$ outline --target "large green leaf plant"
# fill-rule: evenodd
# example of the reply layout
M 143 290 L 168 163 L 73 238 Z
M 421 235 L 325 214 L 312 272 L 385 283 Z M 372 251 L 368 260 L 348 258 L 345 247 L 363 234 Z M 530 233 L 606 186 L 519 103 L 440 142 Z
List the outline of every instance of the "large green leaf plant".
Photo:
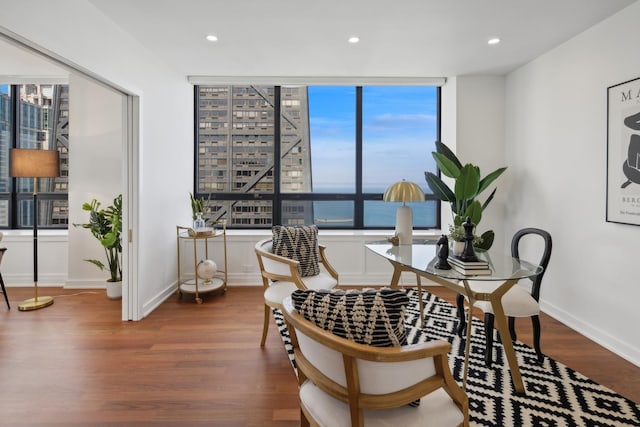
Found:
M 429 172 L 425 172 L 426 181 L 435 196 L 444 202 L 450 202 L 453 216 L 453 229 L 458 236 L 464 222 L 468 216 L 477 227 L 481 220 L 483 212 L 493 199 L 496 191 L 495 187 L 482 204 L 478 199 L 479 195 L 484 191 L 505 171 L 506 167 L 499 168 L 482 178 L 480 168 L 470 163 L 463 165 L 454 153 L 442 142 L 436 140 L 436 151 L 432 153 L 438 167 L 445 176 L 454 179 L 454 188 L 452 189 L 436 174 Z M 495 236 L 493 230 L 487 230 L 474 240 L 474 246 L 481 250 L 487 250 L 492 246 Z
M 89 212 L 89 222 L 82 224 L 73 224 L 76 226 L 88 229 L 96 239 L 100 242 L 104 249 L 110 274 L 109 282 L 117 282 L 122 280 L 121 256 L 122 250 L 121 234 L 122 230 L 122 195 L 120 194 L 114 199 L 112 204 L 103 209 L 100 202 L 95 199 L 88 203 L 83 203 L 82 209 Z M 97 266 L 101 271 L 107 268 L 102 261 L 94 259 L 84 259 L 88 262 Z

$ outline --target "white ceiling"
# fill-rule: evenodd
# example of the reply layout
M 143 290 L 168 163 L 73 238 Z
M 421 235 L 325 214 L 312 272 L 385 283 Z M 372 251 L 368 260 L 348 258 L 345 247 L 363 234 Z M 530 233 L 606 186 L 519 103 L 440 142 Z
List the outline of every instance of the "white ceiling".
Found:
M 87 0 L 114 23 L 170 66 L 185 76 L 244 77 L 315 77 L 331 79 L 337 77 L 444 77 L 474 74 L 505 74 L 564 42 L 638 0 L 398 0 L 394 2 L 375 0 L 219 0 Z M 19 76 L 68 76 L 68 71 L 0 39 L 0 81 Z M 358 34 L 362 41 L 356 45 L 347 44 L 347 37 Z M 216 43 L 207 42 L 204 37 L 211 32 L 220 38 Z M 500 36 L 500 45 L 488 46 L 487 39 Z
M 634 0 L 397 0 L 393 2 L 376 0 L 224 0 L 89 0 L 105 15 L 169 65 L 185 75 L 224 76 L 306 76 L 329 77 L 359 76 L 382 77 L 438 77 L 474 74 L 505 74 L 571 38 L 634 2 Z M 358 34 L 362 41 L 356 45 L 347 44 L 347 37 Z M 211 32 L 220 37 L 217 43 L 207 42 L 204 37 Z M 487 39 L 500 36 L 500 45 L 488 46 Z

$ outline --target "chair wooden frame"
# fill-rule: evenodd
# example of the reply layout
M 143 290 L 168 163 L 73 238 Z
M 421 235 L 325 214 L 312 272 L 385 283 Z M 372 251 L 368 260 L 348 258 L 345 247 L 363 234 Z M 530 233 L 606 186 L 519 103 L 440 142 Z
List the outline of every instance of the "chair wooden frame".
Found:
M 307 289 L 305 282 L 305 278 L 301 277 L 298 271 L 298 261 L 281 256 L 275 254 L 269 250 L 265 249 L 271 246 L 272 239 L 264 239 L 255 244 L 255 248 L 263 284 L 264 291 L 266 292 L 274 282 L 292 283 L 298 289 Z M 264 315 L 263 332 L 261 340 L 261 348 L 265 345 L 269 327 L 271 308 L 282 310 L 282 304 L 270 301 L 265 298 Z M 338 274 L 328 261 L 325 254 L 326 248 L 324 245 L 319 245 L 319 262 L 323 269 L 338 283 Z M 291 287 L 291 292 L 296 289 Z
M 447 342 L 440 340 L 398 347 L 377 347 L 356 343 L 333 334 L 318 327 L 296 312 L 292 305 L 291 299 L 287 298 L 283 303 L 283 311 L 292 343 L 298 374 L 299 383 L 301 386 L 308 380 L 330 396 L 349 405 L 351 425 L 360 427 L 364 425 L 363 409 L 389 409 L 408 404 L 441 388 L 447 393 L 461 412 L 463 419 L 462 426 L 469 426 L 468 405 L 468 396 L 454 380 L 448 362 L 448 352 L 452 346 Z M 360 389 L 360 380 L 359 361 L 368 361 L 382 364 L 387 363 L 408 362 L 433 358 L 434 374 L 400 390 L 379 394 L 363 394 Z M 343 386 L 330 378 L 310 361 L 300 347 L 297 332 L 308 338 L 342 354 L 344 373 L 347 385 Z M 311 413 L 301 400 L 301 426 L 318 426 Z

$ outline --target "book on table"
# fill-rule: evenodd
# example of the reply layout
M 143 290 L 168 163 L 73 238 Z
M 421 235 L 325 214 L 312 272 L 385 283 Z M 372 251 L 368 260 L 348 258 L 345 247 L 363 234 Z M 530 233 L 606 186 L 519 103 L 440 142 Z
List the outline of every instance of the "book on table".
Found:
M 465 261 L 455 256 L 449 256 L 448 259 L 449 263 L 455 265 L 465 268 L 470 269 L 484 269 L 489 267 L 489 263 L 487 260 L 479 259 L 476 261 Z
M 451 267 L 456 271 L 464 275 L 488 275 L 492 274 L 491 268 L 487 265 L 484 267 L 480 266 L 470 267 L 464 267 L 451 262 L 450 263 Z

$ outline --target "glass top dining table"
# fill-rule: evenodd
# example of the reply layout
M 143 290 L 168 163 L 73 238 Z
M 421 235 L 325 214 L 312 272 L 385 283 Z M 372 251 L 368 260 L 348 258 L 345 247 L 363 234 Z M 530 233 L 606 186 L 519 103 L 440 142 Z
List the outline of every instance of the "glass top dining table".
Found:
M 412 245 L 394 245 L 387 241 L 375 241 L 364 244 L 367 249 L 389 261 L 394 269 L 390 287 L 397 288 L 402 271 L 414 272 L 416 276 L 421 316 L 424 324 L 421 277 L 425 277 L 466 297 L 470 305 L 482 300 L 491 302 L 496 326 L 499 331 L 516 393 L 525 394 L 524 387 L 501 301 L 503 295 L 521 279 L 535 276 L 544 271 L 542 267 L 522 259 L 515 258 L 508 252 L 493 248 L 489 251 L 475 253 L 477 257 L 488 262 L 492 274 L 472 275 L 465 275 L 453 269 L 436 269 L 438 247 L 435 240 L 423 239 L 414 239 Z M 465 347 L 465 364 L 463 385 L 465 389 L 469 360 L 469 347 L 471 339 L 471 327 L 466 327 L 467 335 Z M 474 282 L 492 282 L 494 286 L 483 286 L 478 289 L 474 288 Z M 471 325 L 470 317 L 466 324 Z M 471 316 L 472 309 L 466 315 Z
M 488 261 L 492 274 L 475 275 L 471 276 L 460 273 L 453 269 L 445 270 L 436 268 L 438 247 L 435 240 L 421 239 L 414 239 L 412 245 L 393 245 L 387 241 L 378 241 L 367 243 L 366 248 L 394 263 L 398 263 L 409 269 L 434 275 L 445 279 L 462 280 L 501 281 L 531 277 L 541 273 L 544 268 L 522 259 L 513 258 L 510 253 L 493 250 L 482 252 L 476 252 L 478 259 Z

